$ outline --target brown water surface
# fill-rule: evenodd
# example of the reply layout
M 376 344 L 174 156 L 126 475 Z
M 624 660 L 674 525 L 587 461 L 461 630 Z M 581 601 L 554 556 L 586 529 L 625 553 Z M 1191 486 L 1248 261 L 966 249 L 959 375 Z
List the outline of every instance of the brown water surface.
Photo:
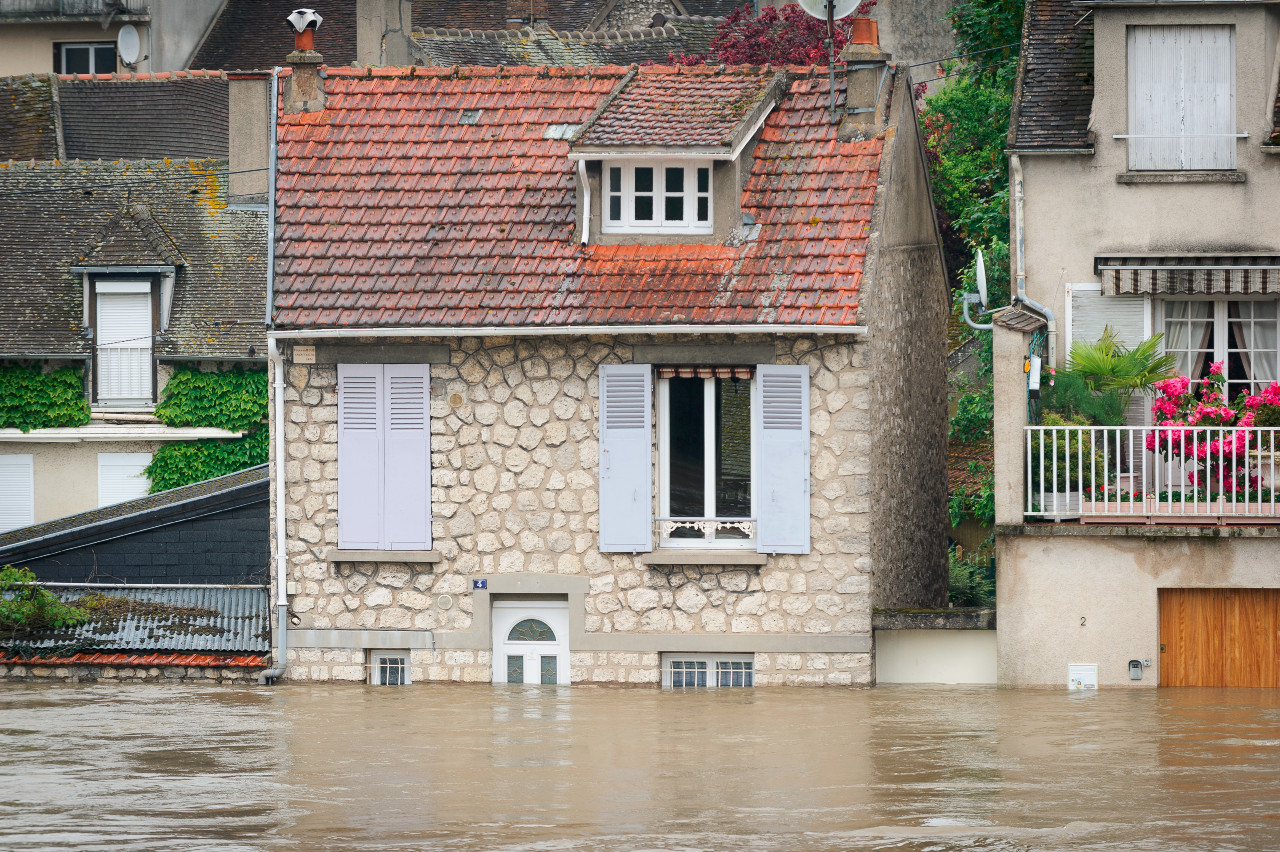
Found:
M 1105 690 L 1094 694 L 973 688 L 771 689 L 687 693 L 574 687 L 416 686 L 401 689 L 352 686 L 204 687 L 177 685 L 8 685 L 0 689 L 0 849 L 171 850 L 340 849 L 559 852 L 563 850 L 853 850 L 1280 849 L 1280 690 Z

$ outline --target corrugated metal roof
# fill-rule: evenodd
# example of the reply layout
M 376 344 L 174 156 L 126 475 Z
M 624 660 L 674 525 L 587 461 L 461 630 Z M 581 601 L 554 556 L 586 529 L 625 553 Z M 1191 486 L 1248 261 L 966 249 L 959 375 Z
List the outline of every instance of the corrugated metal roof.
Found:
M 96 608 L 100 615 L 77 627 L 25 643 L 38 649 L 72 645 L 83 640 L 94 640 L 94 649 L 124 651 L 270 652 L 269 593 L 264 587 L 178 587 L 166 588 L 50 586 L 63 601 L 72 602 L 94 595 L 108 599 L 105 605 Z

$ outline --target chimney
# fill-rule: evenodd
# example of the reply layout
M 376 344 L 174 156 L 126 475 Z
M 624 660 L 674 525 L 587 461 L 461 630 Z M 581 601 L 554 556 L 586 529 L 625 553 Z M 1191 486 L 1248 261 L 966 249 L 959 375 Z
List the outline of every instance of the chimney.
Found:
M 412 0 L 357 0 L 355 5 L 356 21 L 356 63 L 367 66 L 406 66 L 412 64 L 410 45 L 412 26 Z
M 228 72 L 229 98 L 229 126 L 228 151 L 229 167 L 228 188 L 229 202 L 243 204 L 263 204 L 267 202 L 268 184 L 270 111 L 274 106 L 271 89 L 271 74 L 267 72 Z
M 293 69 L 284 81 L 284 113 L 289 114 L 315 112 L 324 110 L 325 98 L 320 72 L 323 57 L 314 48 L 314 33 L 323 19 L 314 9 L 296 9 L 286 19 L 295 34 L 295 49 L 284 59 Z
M 894 81 L 894 68 L 889 64 L 892 56 L 881 48 L 878 42 L 878 23 L 868 18 L 853 18 L 852 23 L 852 36 L 838 57 L 845 64 L 847 89 L 845 114 L 840 124 L 839 135 L 840 139 L 867 138 L 876 134 L 885 126 L 888 116 L 889 97 Z

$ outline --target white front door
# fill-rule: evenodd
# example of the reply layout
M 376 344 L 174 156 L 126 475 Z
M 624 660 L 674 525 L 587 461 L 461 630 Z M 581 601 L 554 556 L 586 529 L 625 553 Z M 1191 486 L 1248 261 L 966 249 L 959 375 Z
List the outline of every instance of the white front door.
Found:
M 492 605 L 493 649 L 493 683 L 550 684 L 569 684 L 568 601 L 495 601 Z

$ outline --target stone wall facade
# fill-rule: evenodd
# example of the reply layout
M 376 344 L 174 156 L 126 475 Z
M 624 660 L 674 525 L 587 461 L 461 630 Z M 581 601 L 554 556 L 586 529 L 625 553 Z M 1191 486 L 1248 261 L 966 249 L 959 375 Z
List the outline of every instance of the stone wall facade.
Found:
M 173 682 L 239 684 L 256 683 L 260 668 L 202 666 L 119 666 L 72 664 L 51 661 L 46 664 L 36 663 L 0 664 L 0 681 L 81 683 L 86 682 L 125 683 L 136 682 Z
M 431 366 L 432 500 L 434 563 L 330 561 L 337 544 L 337 369 L 334 363 L 300 364 L 286 346 L 285 449 L 288 577 L 292 585 L 287 678 L 295 680 L 364 680 L 367 648 L 383 648 L 376 641 L 307 646 L 306 637 L 430 631 L 430 641 L 411 652 L 411 680 L 489 681 L 491 656 L 487 636 L 460 648 L 488 617 L 477 612 L 472 579 L 511 576 L 537 584 L 538 578 L 581 578 L 581 635 L 585 647 L 571 647 L 572 681 L 654 684 L 660 680 L 659 650 L 676 652 L 697 648 L 754 654 L 757 684 L 870 684 L 871 678 L 872 369 L 868 346 L 852 336 L 728 335 L 702 338 L 626 335 L 422 340 L 418 344 L 448 344 L 448 360 Z M 598 548 L 598 365 L 631 362 L 636 344 L 771 346 L 776 364 L 808 364 L 810 375 L 811 553 L 768 556 L 764 565 L 654 565 L 641 554 L 601 553 Z

